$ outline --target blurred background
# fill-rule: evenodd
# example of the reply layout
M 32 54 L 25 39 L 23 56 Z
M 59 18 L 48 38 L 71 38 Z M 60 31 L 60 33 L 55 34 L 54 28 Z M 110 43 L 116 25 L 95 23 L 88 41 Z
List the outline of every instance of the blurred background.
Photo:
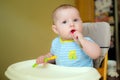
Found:
M 49 52 L 50 46 L 51 48 L 51 43 L 52 39 L 56 36 L 53 32 L 51 28 L 52 24 L 52 20 L 51 15 L 53 10 L 58 6 L 62 4 L 69 4 L 77 6 L 81 13 L 81 16 L 84 22 L 95 22 L 95 1 L 98 1 L 96 0 L 0 0 L 0 80 L 7 80 L 7 79 L 4 75 L 5 70 L 12 64 L 18 62 L 36 58 L 41 55 L 46 53 Z M 118 62 L 120 61 L 118 59 L 120 57 L 119 54 L 119 43 L 118 31 L 119 29 L 117 23 L 115 23 L 112 25 L 116 27 L 113 29 L 111 27 L 111 30 L 113 30 L 114 39 L 115 38 L 113 51 L 113 55 Z M 115 15 L 115 14 L 119 14 L 114 10 L 116 9 L 117 11 L 117 7 L 114 7 L 113 12 L 116 12 L 112 14 L 115 22 L 120 22 L 115 20 L 119 20 L 115 18 L 119 16 Z M 105 0 L 107 1 L 112 1 L 110 0 Z M 114 3 L 112 4 L 115 6 Z M 104 0 L 100 0 L 103 1 L 105 1 Z M 118 0 L 119 2 L 120 4 L 120 1 Z M 117 68 L 120 69 L 120 67 Z M 120 65 L 119 63 L 117 64 Z M 117 36 L 116 34 L 117 32 Z

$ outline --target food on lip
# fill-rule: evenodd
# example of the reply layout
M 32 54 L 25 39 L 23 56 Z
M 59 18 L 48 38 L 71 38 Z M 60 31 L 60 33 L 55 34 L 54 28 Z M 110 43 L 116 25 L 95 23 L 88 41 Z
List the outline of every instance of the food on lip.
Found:
M 72 29 L 71 31 L 72 35 L 76 30 L 74 29 Z

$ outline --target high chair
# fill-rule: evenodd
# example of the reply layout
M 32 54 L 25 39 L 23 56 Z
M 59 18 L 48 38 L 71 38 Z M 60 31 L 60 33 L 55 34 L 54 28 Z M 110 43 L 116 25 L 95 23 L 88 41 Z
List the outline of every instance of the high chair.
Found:
M 92 38 L 100 47 L 102 50 L 102 51 L 101 55 L 98 59 L 94 60 L 94 66 L 98 71 L 101 75 L 101 80 L 107 80 L 107 68 L 108 54 L 108 50 L 110 46 L 110 41 L 111 37 L 110 26 L 107 22 L 95 22 L 93 23 L 83 23 L 83 34 L 84 36 L 88 36 Z
M 15 63 L 9 66 L 5 72 L 5 76 L 10 80 L 99 80 L 100 78 L 100 76 L 102 80 L 106 80 L 107 68 L 107 54 L 110 44 L 110 27 L 108 23 L 102 22 L 96 22 L 94 23 L 84 23 L 83 26 L 83 34 L 90 37 L 101 47 L 102 51 L 101 55 L 98 59 L 94 60 L 95 66 L 95 68 L 91 67 L 70 67 L 60 66 L 53 64 L 47 63 L 49 64 L 42 65 L 44 64 L 40 64 L 36 67 L 33 67 L 36 61 L 35 59 L 31 60 L 28 60 Z M 96 68 L 98 69 L 95 69 Z M 100 75 L 101 73 L 101 76 Z

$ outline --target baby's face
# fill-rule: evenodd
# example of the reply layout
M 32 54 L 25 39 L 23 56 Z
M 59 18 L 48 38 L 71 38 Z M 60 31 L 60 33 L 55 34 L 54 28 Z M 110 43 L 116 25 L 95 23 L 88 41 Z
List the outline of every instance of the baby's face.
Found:
M 70 8 L 66 9 L 62 9 L 58 11 L 57 10 L 56 17 L 55 19 L 54 19 L 57 32 L 57 33 L 63 40 L 67 40 L 72 39 L 71 31 L 74 30 L 78 30 L 76 31 L 82 32 L 82 23 L 81 19 L 79 15 L 79 12 L 74 8 Z

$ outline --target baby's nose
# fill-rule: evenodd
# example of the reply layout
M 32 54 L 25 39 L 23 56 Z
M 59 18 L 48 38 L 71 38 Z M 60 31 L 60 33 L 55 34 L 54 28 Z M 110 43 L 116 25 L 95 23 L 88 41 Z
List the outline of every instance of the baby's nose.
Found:
M 70 27 L 74 27 L 74 23 L 72 22 L 70 22 Z

